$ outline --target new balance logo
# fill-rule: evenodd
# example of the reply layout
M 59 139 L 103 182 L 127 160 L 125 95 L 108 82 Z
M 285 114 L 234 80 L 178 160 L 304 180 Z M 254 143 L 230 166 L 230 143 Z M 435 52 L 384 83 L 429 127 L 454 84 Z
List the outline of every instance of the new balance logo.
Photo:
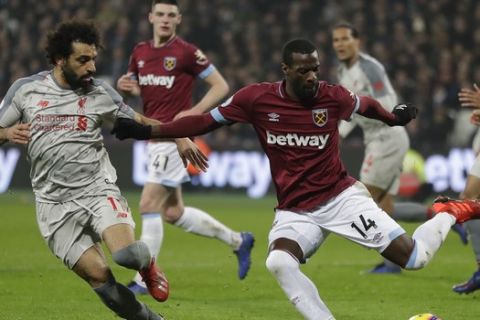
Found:
M 44 108 L 48 106 L 49 105 L 49 101 L 45 100 L 41 100 L 37 103 L 37 107 L 38 106 L 42 108 Z
M 329 134 L 323 135 L 319 135 L 305 136 L 299 135 L 296 133 L 289 133 L 285 135 L 277 135 L 273 134 L 266 130 L 267 138 L 267 144 L 274 144 L 282 146 L 311 147 L 317 147 L 318 149 L 322 149 L 325 147 L 329 137 Z
M 274 122 L 279 122 L 279 117 L 281 116 L 275 113 L 269 113 L 268 116 L 269 117 L 269 121 Z
M 124 212 L 118 212 L 116 217 L 119 218 L 126 218 L 128 217 L 128 213 Z
M 150 74 L 143 76 L 139 76 L 139 85 L 142 86 L 151 85 L 160 86 L 164 86 L 168 89 L 169 89 L 173 86 L 175 78 L 175 76 L 156 76 L 152 74 Z

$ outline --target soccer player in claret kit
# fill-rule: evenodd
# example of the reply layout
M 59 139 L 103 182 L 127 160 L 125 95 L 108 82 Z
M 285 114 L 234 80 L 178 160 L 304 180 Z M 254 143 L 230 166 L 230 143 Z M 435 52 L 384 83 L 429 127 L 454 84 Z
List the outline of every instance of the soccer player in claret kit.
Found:
M 168 296 L 168 283 L 156 265 L 145 242 L 134 240 L 134 224 L 129 207 L 116 184 L 117 176 L 104 146 L 101 131 L 102 125 L 122 117 L 144 124 L 153 124 L 158 122 L 144 117 L 125 104 L 119 94 L 105 82 L 95 79 L 97 49 L 101 46 L 98 32 L 94 25 L 79 21 L 71 21 L 60 24 L 48 37 L 46 53 L 54 69 L 17 80 L 10 88 L 0 106 L 0 143 L 7 141 L 27 145 L 27 153 L 30 164 L 32 185 L 36 200 L 36 214 L 40 232 L 52 252 L 70 269 L 87 282 L 104 304 L 122 318 L 132 320 L 164 320 L 136 298 L 128 288 L 117 282 L 108 264 L 101 245 L 102 240 L 117 264 L 140 272 L 152 297 L 159 301 L 165 301 Z M 204 170 L 207 160 L 189 139 L 176 140 L 183 156 Z
M 444 199 L 434 205 L 437 214 L 430 220 L 419 226 L 411 237 L 407 235 L 402 227 L 380 209 L 363 185 L 348 175 L 339 157 L 338 138 L 338 124 L 341 119 L 348 120 L 354 112 L 370 118 L 377 119 L 391 125 L 405 125 L 416 116 L 416 108 L 403 104 L 395 106 L 392 112 L 387 111 L 374 99 L 364 96 L 359 96 L 338 85 L 331 85 L 318 79 L 319 60 L 315 46 L 307 40 L 297 39 L 289 42 L 284 46 L 282 69 L 286 79 L 275 83 L 262 83 L 250 85 L 240 90 L 220 106 L 207 114 L 183 118 L 170 123 L 153 126 L 143 126 L 126 119 L 118 120 L 113 130 L 119 139 L 131 138 L 148 139 L 155 137 L 173 137 L 197 135 L 214 130 L 224 124 L 243 122 L 252 124 L 269 159 L 278 201 L 274 222 L 269 234 L 269 250 L 266 265 L 296 308 L 306 319 L 334 319 L 333 315 L 321 299 L 313 282 L 298 267 L 317 251 L 331 232 L 368 248 L 373 249 L 403 268 L 411 270 L 423 268 L 432 258 L 446 237 L 452 224 L 480 216 L 480 205 L 473 201 L 456 201 Z
M 128 95 L 138 95 L 142 97 L 145 116 L 165 122 L 188 115 L 198 115 L 210 110 L 228 93 L 228 84 L 199 48 L 176 35 L 176 27 L 182 20 L 176 0 L 153 0 L 149 20 L 153 27 L 154 40 L 138 43 L 131 56 L 128 73 L 122 76 L 117 83 L 117 88 Z M 163 238 L 163 220 L 189 232 L 203 236 L 216 238 L 230 246 L 236 255 L 238 262 L 238 277 L 244 280 L 250 267 L 250 255 L 254 242 L 254 236 L 249 232 L 235 232 L 202 210 L 184 205 L 181 184 L 191 180 L 180 159 L 175 144 L 170 142 L 148 141 L 147 150 L 149 159 L 147 180 L 140 199 L 140 212 L 142 216 L 142 230 L 141 239 L 148 245 L 151 252 L 155 257 L 159 254 Z M 195 106 L 191 107 L 192 91 L 195 78 L 200 78 L 210 87 L 206 94 Z M 134 293 L 141 294 L 148 292 L 138 273 L 128 286 Z

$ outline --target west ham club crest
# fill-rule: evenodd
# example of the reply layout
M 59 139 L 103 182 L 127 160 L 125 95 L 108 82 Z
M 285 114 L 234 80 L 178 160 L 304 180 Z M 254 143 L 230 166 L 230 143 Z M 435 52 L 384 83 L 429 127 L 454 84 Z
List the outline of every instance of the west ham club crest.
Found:
M 174 69 L 176 65 L 176 57 L 175 57 L 167 56 L 169 57 L 164 57 L 163 65 L 165 70 L 168 71 L 170 71 Z
M 314 124 L 318 126 L 318 127 L 322 127 L 327 123 L 328 119 L 328 109 L 313 109 L 312 111 L 312 115 Z

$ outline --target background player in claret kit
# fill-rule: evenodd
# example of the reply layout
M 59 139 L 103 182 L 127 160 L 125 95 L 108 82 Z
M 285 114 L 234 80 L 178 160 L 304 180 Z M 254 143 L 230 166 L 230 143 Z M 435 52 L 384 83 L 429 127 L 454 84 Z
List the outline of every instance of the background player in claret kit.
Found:
M 199 49 L 176 35 L 176 29 L 182 20 L 176 0 L 153 0 L 149 20 L 153 27 L 153 40 L 139 43 L 132 53 L 128 72 L 118 80 L 117 88 L 125 93 L 133 95 L 142 95 L 145 116 L 165 122 L 188 115 L 198 115 L 209 110 L 228 93 L 229 87 L 222 76 Z M 232 247 L 238 259 L 238 277 L 244 280 L 250 267 L 250 254 L 254 241 L 253 235 L 248 232 L 236 232 L 221 223 L 207 213 L 199 209 L 185 206 L 183 202 L 181 184 L 190 180 L 188 174 L 181 162 L 174 144 L 170 143 L 150 141 L 147 146 L 149 155 L 148 178 L 141 195 L 140 210 L 142 217 L 142 231 L 141 238 L 148 246 L 153 256 L 158 255 L 163 239 L 163 220 L 189 232 L 208 237 L 215 237 Z M 211 87 L 199 102 L 191 108 L 192 90 L 195 77 L 199 77 Z M 146 289 L 141 281 L 141 277 L 138 273 L 128 287 L 136 293 L 146 293 Z
M 153 126 L 143 126 L 129 120 L 118 119 L 113 131 L 119 139 L 186 136 L 206 133 L 226 124 L 244 122 L 252 124 L 260 142 L 269 160 L 278 200 L 274 222 L 269 234 L 269 250 L 266 265 L 296 308 L 306 319 L 335 319 L 320 297 L 314 284 L 298 267 L 318 250 L 330 233 L 334 233 L 368 248 L 376 250 L 385 257 L 406 269 L 421 269 L 430 261 L 445 239 L 451 226 L 457 221 L 462 222 L 480 215 L 480 205 L 475 202 L 466 200 L 460 203 L 450 200 L 434 205 L 438 213 L 431 219 L 418 227 L 411 238 L 390 216 L 384 213 L 372 199 L 366 188 L 347 173 L 339 157 L 339 138 L 338 125 L 340 120 L 348 120 L 354 112 L 392 125 L 405 125 L 416 116 L 416 108 L 405 105 L 396 105 L 390 113 L 375 100 L 366 96 L 359 96 L 341 86 L 329 84 L 319 80 L 319 59 L 315 46 L 307 40 L 297 39 L 289 42 L 284 46 L 282 69 L 286 80 L 273 83 L 262 83 L 250 85 L 240 90 L 221 105 L 206 114 L 182 118 L 170 123 Z
M 341 137 L 346 137 L 357 125 L 363 130 L 365 149 L 365 154 L 360 173 L 360 181 L 366 186 L 373 198 L 385 212 L 398 221 L 424 221 L 430 219 L 433 214 L 432 209 L 420 203 L 406 202 L 394 203 L 394 199 L 398 192 L 403 161 L 410 144 L 408 135 L 404 127 L 391 127 L 384 123 L 355 114 L 350 121 L 342 121 L 339 128 Z M 341 22 L 334 26 L 332 30 L 333 47 L 340 62 L 337 72 L 338 79 L 340 84 L 355 93 L 372 97 L 379 101 L 386 110 L 392 110 L 398 100 L 384 67 L 378 60 L 360 50 L 360 36 L 358 30 L 351 24 L 347 22 Z M 387 259 L 373 268 L 370 273 L 399 273 L 401 268 Z M 466 234 L 461 225 L 455 225 L 454 229 L 466 242 Z
M 158 123 L 135 112 L 123 102 L 121 96 L 107 84 L 92 77 L 95 72 L 95 61 L 100 44 L 98 32 L 94 25 L 84 22 L 74 21 L 61 24 L 49 35 L 46 50 L 48 58 L 53 65 L 53 70 L 39 73 L 16 81 L 8 91 L 0 108 L 0 143 L 6 140 L 27 145 L 28 159 L 31 165 L 31 180 L 36 199 L 36 214 L 40 231 L 51 251 L 69 268 L 88 283 L 105 305 L 122 318 L 140 320 L 164 319 L 141 302 L 124 286 L 116 281 L 108 265 L 100 243 L 103 239 L 115 263 L 127 268 L 140 271 L 153 297 L 161 302 L 168 298 L 168 284 L 155 264 L 145 243 L 134 239 L 134 223 L 127 204 L 116 184 L 116 174 L 104 146 L 101 131 L 101 125 L 122 117 L 145 124 Z M 206 164 L 204 157 L 189 139 L 177 140 L 180 152 L 203 170 Z

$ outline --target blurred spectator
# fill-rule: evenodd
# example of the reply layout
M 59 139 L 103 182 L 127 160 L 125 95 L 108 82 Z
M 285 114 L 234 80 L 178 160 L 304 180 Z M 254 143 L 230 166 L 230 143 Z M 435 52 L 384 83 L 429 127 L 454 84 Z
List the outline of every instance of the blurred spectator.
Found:
M 347 20 L 355 24 L 364 36 L 365 51 L 370 52 L 384 64 L 402 101 L 412 102 L 421 109 L 418 120 L 407 128 L 414 142 L 414 147 L 429 150 L 444 146 L 446 139 L 453 145 L 469 145 L 471 133 L 468 126 L 455 126 L 456 118 L 461 118 L 456 97 L 459 88 L 480 81 L 480 34 L 480 30 L 476 27 L 480 22 L 480 2 L 473 0 L 311 0 L 294 1 L 243 0 L 179 0 L 183 10 L 183 22 L 178 34 L 198 44 L 223 72 L 233 91 L 250 82 L 274 80 L 281 76 L 279 52 L 283 43 L 294 37 L 303 37 L 313 40 L 320 49 L 321 72 L 326 80 L 334 80 L 335 59 L 329 43 L 329 28 L 340 20 Z M 59 21 L 75 17 L 94 19 L 102 31 L 105 47 L 98 75 L 114 83 L 128 62 L 128 55 L 135 43 L 151 38 L 149 26 L 145 18 L 150 10 L 150 1 L 122 0 L 47 0 L 43 1 L 23 0 L 0 1 L 0 99 L 14 79 L 49 67 L 44 57 L 42 36 Z M 220 130 L 208 138 L 212 145 L 230 148 L 253 148 L 257 146 L 249 127 L 235 126 Z

